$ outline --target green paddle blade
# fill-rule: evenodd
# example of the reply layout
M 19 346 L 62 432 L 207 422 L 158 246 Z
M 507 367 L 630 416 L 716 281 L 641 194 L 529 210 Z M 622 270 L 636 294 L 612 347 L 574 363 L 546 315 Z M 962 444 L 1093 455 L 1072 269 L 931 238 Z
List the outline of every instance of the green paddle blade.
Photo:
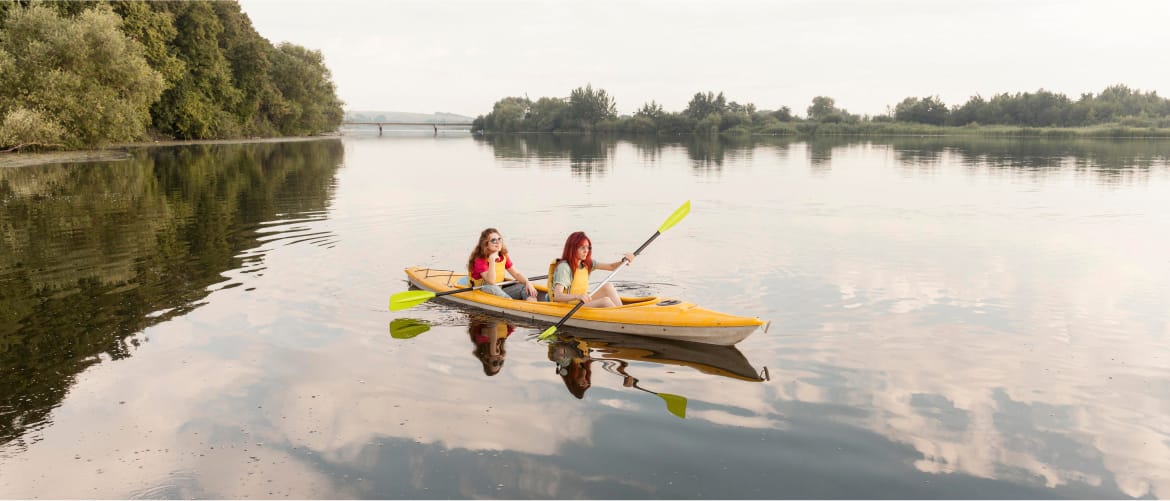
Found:
M 435 292 L 422 290 L 410 290 L 394 294 L 390 297 L 389 307 L 390 311 L 398 311 L 414 307 L 436 296 Z
M 429 330 L 430 326 L 426 323 L 418 320 L 407 318 L 399 318 L 390 322 L 389 328 L 392 338 L 399 339 L 409 339 Z
M 557 331 L 556 324 L 548 328 L 541 333 L 538 337 L 539 340 L 543 340 L 553 335 Z
M 685 419 L 687 400 L 686 398 L 678 395 L 660 393 L 656 394 L 665 401 L 668 411 L 681 419 Z
M 659 227 L 658 232 L 661 234 L 676 224 L 688 215 L 690 211 L 690 201 L 688 200 L 681 206 Z

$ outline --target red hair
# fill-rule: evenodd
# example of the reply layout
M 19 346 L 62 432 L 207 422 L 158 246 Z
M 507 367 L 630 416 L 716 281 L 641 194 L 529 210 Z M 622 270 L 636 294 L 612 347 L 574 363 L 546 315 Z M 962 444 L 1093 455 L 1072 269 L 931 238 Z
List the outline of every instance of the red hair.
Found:
M 588 242 L 590 249 L 584 261 L 590 273 L 593 271 L 593 259 L 592 254 L 591 241 L 587 235 L 582 231 L 578 231 L 569 235 L 565 243 L 562 255 L 561 260 L 569 263 L 571 272 L 575 272 L 580 267 L 581 261 L 577 259 L 577 252 L 578 247 Z

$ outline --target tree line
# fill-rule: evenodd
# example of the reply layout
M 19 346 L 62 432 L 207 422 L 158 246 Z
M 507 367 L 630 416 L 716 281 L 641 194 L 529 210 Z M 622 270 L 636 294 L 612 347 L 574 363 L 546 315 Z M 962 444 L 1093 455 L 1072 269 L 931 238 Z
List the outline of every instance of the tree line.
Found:
M 1087 93 L 1074 100 L 1062 94 L 1046 91 L 997 94 L 988 99 L 975 95 L 962 105 L 949 106 L 936 96 L 907 97 L 882 115 L 862 116 L 850 113 L 828 96 L 815 96 L 802 118 L 786 106 L 773 110 L 758 109 L 754 103 L 741 104 L 727 99 L 722 92 L 697 92 L 682 112 L 670 112 L 654 101 L 645 104 L 631 115 L 618 116 L 614 99 L 604 90 L 587 85 L 573 90 L 567 98 L 542 97 L 534 102 L 526 97 L 506 97 L 496 102 L 491 112 L 476 118 L 472 130 L 478 132 L 605 132 L 675 134 L 742 133 L 793 134 L 816 131 L 818 127 L 840 125 L 829 130 L 872 132 L 894 130 L 897 124 L 932 126 L 964 126 L 997 125 L 1021 127 L 1087 127 L 1113 124 L 1133 128 L 1170 128 L 1170 99 L 1162 98 L 1155 92 L 1143 92 L 1120 84 L 1108 87 L 1098 94 Z
M 206 139 L 310 135 L 336 130 L 343 118 L 342 106 L 321 52 L 285 42 L 275 46 L 258 34 L 236 1 L 157 2 L 137 0 L 106 0 L 91 2 L 42 2 L 34 0 L 0 0 L 0 151 L 33 148 L 80 148 L 147 138 Z

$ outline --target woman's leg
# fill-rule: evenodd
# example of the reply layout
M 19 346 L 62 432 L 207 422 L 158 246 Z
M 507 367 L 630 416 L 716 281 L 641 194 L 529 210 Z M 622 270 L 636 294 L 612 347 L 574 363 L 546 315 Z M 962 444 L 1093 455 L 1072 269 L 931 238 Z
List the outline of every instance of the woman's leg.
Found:
M 521 299 L 529 301 L 537 301 L 536 296 L 529 296 L 527 288 L 524 284 L 516 283 L 502 288 L 509 298 L 520 300 Z
M 511 298 L 511 296 L 505 292 L 502 288 L 497 285 L 484 285 L 480 290 L 487 293 L 498 296 L 507 298 Z
M 522 284 L 515 283 L 507 286 L 502 289 L 510 299 L 524 299 L 524 297 L 526 290 Z
M 612 284 L 607 283 L 594 295 L 609 298 L 613 306 L 620 306 L 623 304 L 620 297 L 616 291 Z
M 598 308 L 606 308 L 613 307 L 614 305 L 611 299 L 607 297 L 599 297 L 589 302 L 584 305 L 585 307 Z

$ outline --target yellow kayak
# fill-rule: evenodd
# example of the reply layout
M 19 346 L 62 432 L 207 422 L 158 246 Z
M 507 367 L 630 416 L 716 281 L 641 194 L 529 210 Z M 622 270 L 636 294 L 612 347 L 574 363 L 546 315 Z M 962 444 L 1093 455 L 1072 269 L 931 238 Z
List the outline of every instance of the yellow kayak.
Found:
M 726 346 L 737 344 L 765 324 L 759 319 L 722 313 L 702 308 L 693 303 L 674 299 L 648 296 L 644 297 L 622 297 L 623 306 L 611 308 L 581 308 L 564 325 L 572 327 Z M 536 302 L 508 299 L 477 290 L 447 295 L 442 298 L 467 306 L 540 322 L 556 323 L 574 307 L 575 303 Z M 467 274 L 450 271 L 416 267 L 405 269 L 409 282 L 416 288 L 437 293 L 468 287 Z M 547 292 L 546 285 L 533 283 L 540 292 Z

